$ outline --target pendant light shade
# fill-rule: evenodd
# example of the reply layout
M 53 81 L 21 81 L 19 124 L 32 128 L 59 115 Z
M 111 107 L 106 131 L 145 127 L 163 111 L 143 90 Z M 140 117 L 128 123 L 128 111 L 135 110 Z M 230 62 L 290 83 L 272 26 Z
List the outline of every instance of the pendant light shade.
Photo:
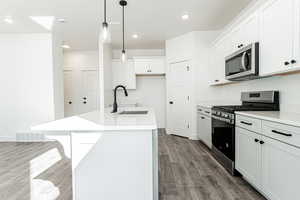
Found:
M 121 55 L 121 60 L 124 64 L 125 63 L 127 59 L 126 52 L 125 50 L 122 50 Z
M 106 13 L 106 0 L 104 0 L 104 22 L 102 24 L 102 28 L 101 39 L 103 43 L 110 43 L 111 41 L 111 37 L 108 24 L 107 22 Z
M 127 1 L 125 0 L 121 0 L 120 3 L 120 4 L 122 7 L 122 47 L 121 56 L 121 60 L 123 63 L 126 62 L 126 58 L 125 43 L 125 22 L 124 24 L 125 19 L 124 21 L 125 16 L 124 12 L 124 8 L 127 4 Z

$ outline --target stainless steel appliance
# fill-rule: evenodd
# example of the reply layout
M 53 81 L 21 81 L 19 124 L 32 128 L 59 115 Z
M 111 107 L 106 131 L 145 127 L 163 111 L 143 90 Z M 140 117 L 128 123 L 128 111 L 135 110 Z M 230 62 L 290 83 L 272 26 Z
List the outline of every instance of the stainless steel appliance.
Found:
M 235 111 L 279 111 L 279 91 L 261 91 L 259 92 L 243 92 L 241 95 L 242 105 L 222 106 L 214 106 L 212 109 L 212 152 L 214 156 L 232 175 L 236 175 L 234 164 L 235 160 Z
M 225 58 L 225 75 L 227 80 L 245 80 L 258 78 L 259 72 L 259 43 L 253 43 L 243 48 L 229 56 Z

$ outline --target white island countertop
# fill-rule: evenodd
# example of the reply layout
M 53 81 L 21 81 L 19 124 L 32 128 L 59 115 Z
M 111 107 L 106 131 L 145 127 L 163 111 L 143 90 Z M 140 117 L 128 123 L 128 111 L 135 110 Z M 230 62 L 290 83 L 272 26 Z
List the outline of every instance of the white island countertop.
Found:
M 277 111 L 238 111 L 240 112 L 235 112 L 235 114 L 241 115 L 254 118 L 275 122 L 288 125 L 300 127 L 300 114 L 298 113 L 287 112 Z
M 31 127 L 32 131 L 42 131 L 69 132 L 92 131 L 102 131 L 125 130 L 152 130 L 157 129 L 157 125 L 154 111 L 152 108 L 140 107 L 131 107 L 125 108 L 123 107 L 119 109 L 118 113 L 111 113 L 112 108 L 107 108 L 104 114 L 99 111 L 95 111 L 76 116 L 69 117 Z M 118 114 L 123 111 L 148 111 L 148 114 L 136 114 L 124 115 Z

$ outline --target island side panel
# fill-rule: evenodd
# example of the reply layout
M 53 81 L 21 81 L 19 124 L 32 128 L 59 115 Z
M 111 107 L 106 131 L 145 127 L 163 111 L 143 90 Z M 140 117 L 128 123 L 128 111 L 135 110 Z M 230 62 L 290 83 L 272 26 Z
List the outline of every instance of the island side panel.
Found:
M 154 200 L 154 180 L 153 170 L 154 162 L 153 157 L 154 150 L 153 133 L 151 129 L 146 131 L 107 131 L 96 133 L 72 133 L 72 159 L 74 174 L 75 188 L 75 200 L 97 200 L 101 199 L 110 200 L 128 199 L 133 200 Z
M 159 167 L 158 150 L 158 130 L 156 129 L 152 131 L 153 151 L 153 199 L 155 200 L 159 200 Z

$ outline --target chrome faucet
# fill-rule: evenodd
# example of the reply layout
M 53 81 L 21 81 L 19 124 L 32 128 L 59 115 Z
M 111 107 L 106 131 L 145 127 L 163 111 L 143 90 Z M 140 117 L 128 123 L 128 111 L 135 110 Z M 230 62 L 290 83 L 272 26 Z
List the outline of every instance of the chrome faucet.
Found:
M 127 90 L 126 90 L 125 86 L 121 85 L 119 85 L 115 87 L 114 92 L 114 97 L 113 108 L 112 113 L 116 113 L 118 111 L 117 98 L 117 92 L 118 88 L 122 88 L 124 90 L 125 96 L 128 96 Z

